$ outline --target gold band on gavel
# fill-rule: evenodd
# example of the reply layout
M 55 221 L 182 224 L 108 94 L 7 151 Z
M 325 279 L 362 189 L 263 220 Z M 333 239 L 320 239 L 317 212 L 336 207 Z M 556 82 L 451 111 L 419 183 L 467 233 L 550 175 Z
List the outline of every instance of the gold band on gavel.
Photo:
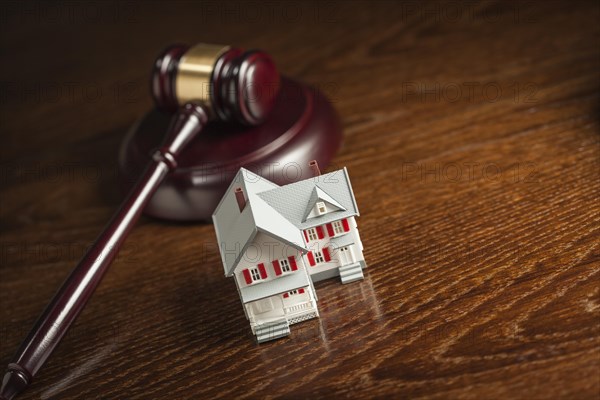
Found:
M 205 105 L 210 106 L 210 81 L 212 72 L 216 62 L 222 54 L 230 48 L 229 46 L 204 44 L 197 44 L 189 49 L 182 57 L 179 62 L 178 71 L 175 80 L 175 87 L 178 103 L 182 105 L 189 101 L 196 100 L 202 101 Z

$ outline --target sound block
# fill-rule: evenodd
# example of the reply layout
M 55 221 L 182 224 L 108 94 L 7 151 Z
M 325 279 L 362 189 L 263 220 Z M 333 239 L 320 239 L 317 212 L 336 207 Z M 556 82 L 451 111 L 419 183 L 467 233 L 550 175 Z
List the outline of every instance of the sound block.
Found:
M 282 76 L 280 93 L 273 111 L 265 122 L 259 126 L 249 127 L 236 126 L 216 121 L 209 123 L 196 139 L 188 145 L 179 158 L 177 167 L 164 181 L 146 206 L 145 214 L 162 219 L 177 221 L 210 221 L 213 212 L 240 167 L 244 167 L 280 185 L 286 184 L 311 177 L 312 173 L 308 165 L 309 160 L 317 160 L 322 170 L 327 166 L 341 145 L 343 136 L 338 116 L 329 101 L 318 90 Z M 128 190 L 143 170 L 153 152 L 159 146 L 173 116 L 153 109 L 134 124 L 122 142 L 119 157 L 119 167 L 123 189 Z

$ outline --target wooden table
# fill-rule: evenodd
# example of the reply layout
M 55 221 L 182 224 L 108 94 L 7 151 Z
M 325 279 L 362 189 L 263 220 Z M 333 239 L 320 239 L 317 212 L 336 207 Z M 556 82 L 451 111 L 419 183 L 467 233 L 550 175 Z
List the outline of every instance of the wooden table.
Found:
M 291 338 L 263 345 L 254 344 L 232 280 L 224 278 L 212 225 L 173 224 L 144 219 L 138 226 L 91 301 L 23 399 L 294 398 L 572 398 L 600 398 L 600 251 L 599 8 L 597 2 L 505 2 L 397 3 L 378 2 L 253 4 L 249 10 L 236 3 L 150 3 L 35 4 L 9 3 L 2 14 L 1 197 L 0 359 L 3 367 L 61 282 L 102 228 L 120 200 L 115 166 L 120 141 L 133 122 L 152 106 L 146 85 L 152 60 L 167 43 L 201 41 L 263 48 L 273 55 L 281 71 L 323 89 L 340 113 L 345 131 L 345 144 L 331 167 L 348 166 L 361 214 L 358 222 L 369 267 L 363 282 L 342 286 L 335 279 L 317 285 L 321 318 L 293 326 Z

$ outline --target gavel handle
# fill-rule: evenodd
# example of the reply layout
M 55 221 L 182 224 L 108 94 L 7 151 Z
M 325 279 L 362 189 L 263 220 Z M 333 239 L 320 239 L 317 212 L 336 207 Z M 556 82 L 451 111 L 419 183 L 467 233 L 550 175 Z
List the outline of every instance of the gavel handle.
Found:
M 202 107 L 193 104 L 185 106 L 175 118 L 163 145 L 154 155 L 152 160 L 120 206 L 116 213 L 92 246 L 73 270 L 39 318 L 27 337 L 18 350 L 9 366 L 3 381 L 0 398 L 10 400 L 28 386 L 35 375 L 53 351 L 90 298 L 140 216 L 145 206 L 171 169 L 176 168 L 176 157 L 190 140 L 200 131 L 207 121 L 206 113 Z

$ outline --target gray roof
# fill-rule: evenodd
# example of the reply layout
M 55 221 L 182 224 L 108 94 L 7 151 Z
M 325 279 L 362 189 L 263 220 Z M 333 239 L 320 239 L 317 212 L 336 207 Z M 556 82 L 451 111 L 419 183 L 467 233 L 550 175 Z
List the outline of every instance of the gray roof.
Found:
M 271 207 L 296 227 L 301 230 L 359 214 L 346 168 L 333 172 L 258 193 L 258 197 L 262 199 Z M 307 207 L 310 203 L 315 204 L 315 188 L 319 189 L 334 200 L 342 209 L 338 211 L 334 211 L 314 218 L 305 219 Z
M 359 214 L 346 168 L 312 178 L 286 185 L 281 187 L 241 167 L 213 214 L 213 220 L 226 276 L 231 276 L 247 248 L 259 231 L 269 235 L 303 252 L 307 252 L 301 230 Z M 313 204 L 320 199 L 334 205 L 337 210 L 320 216 L 306 219 L 309 202 Z M 242 187 L 248 203 L 240 214 L 234 192 L 235 187 Z

